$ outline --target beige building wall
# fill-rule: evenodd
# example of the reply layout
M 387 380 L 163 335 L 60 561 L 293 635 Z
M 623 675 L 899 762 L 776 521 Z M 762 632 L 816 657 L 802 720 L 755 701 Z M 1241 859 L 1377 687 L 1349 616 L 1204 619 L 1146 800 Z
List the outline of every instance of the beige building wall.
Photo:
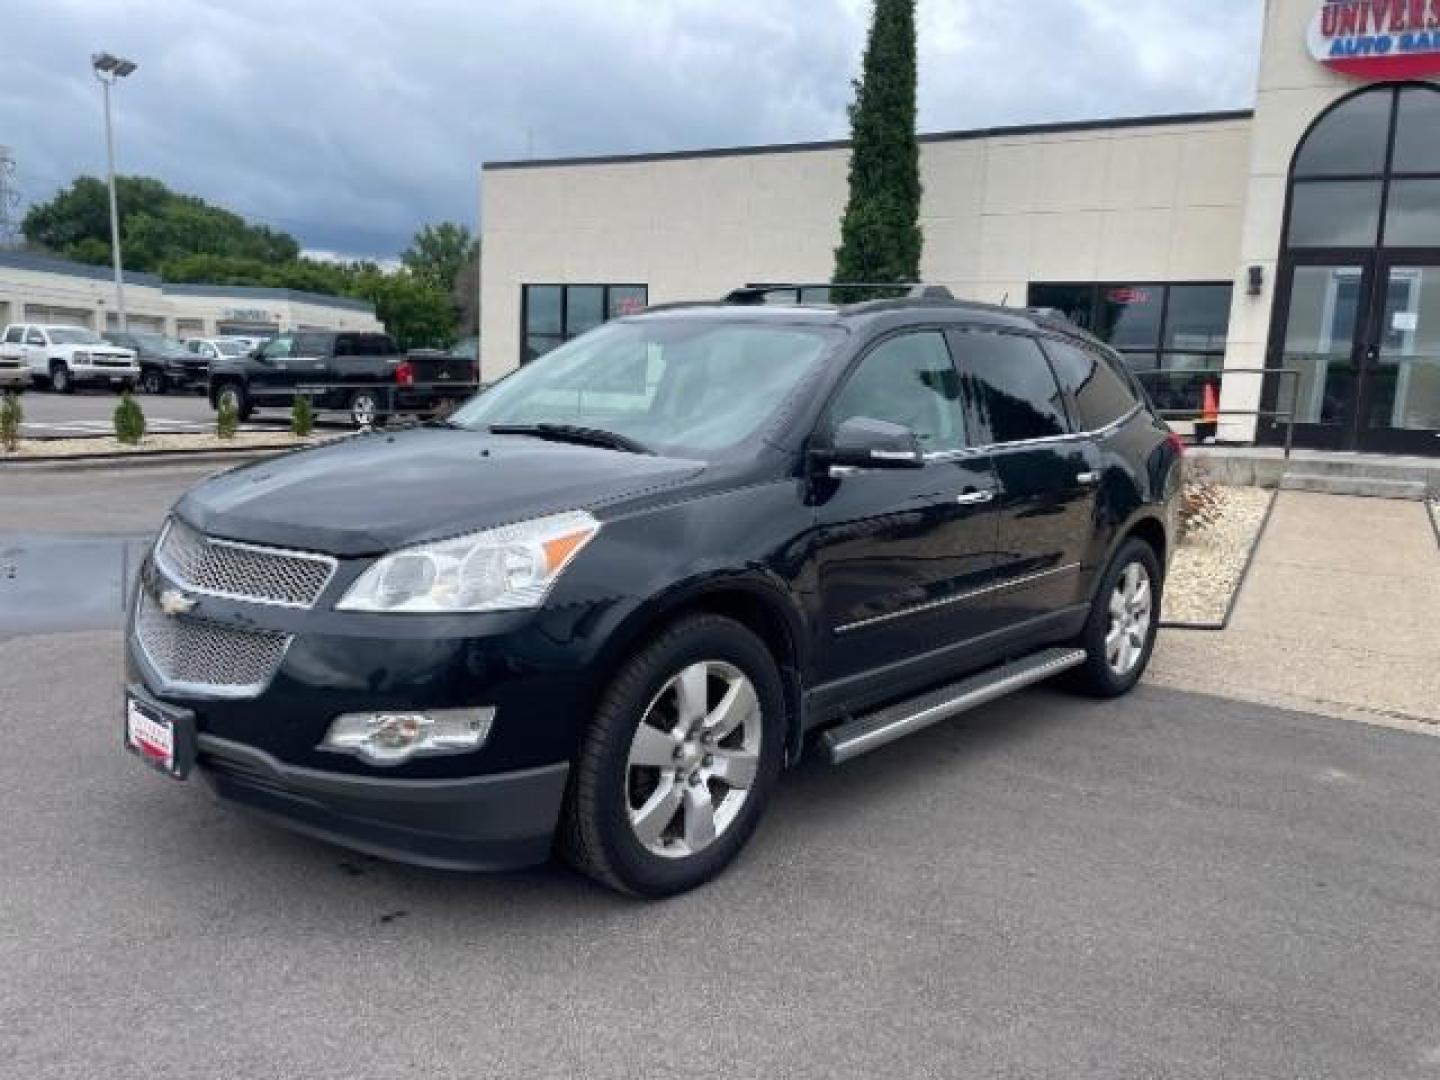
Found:
M 127 313 L 132 329 L 152 329 L 176 336 L 214 336 L 219 323 L 232 320 L 239 311 L 266 315 L 265 321 L 278 331 L 307 327 L 348 330 L 384 330 L 372 310 L 333 305 L 297 297 L 207 295 L 169 292 L 162 285 L 127 281 L 124 292 Z M 37 321 L 74 323 L 101 331 L 118 326 L 114 282 L 105 278 L 0 265 L 0 326 L 10 322 Z
M 1226 369 L 1264 368 L 1272 314 L 1275 309 L 1278 261 L 1291 161 L 1303 135 L 1320 113 L 1336 100 L 1363 85 L 1333 72 L 1310 56 L 1305 32 L 1317 8 L 1317 0 L 1267 0 L 1261 64 L 1246 181 L 1245 209 L 1226 357 Z M 1221 406 L 1225 410 L 1250 410 L 1260 407 L 1263 376 L 1235 374 L 1224 379 Z M 1221 439 L 1247 442 L 1254 437 L 1256 423 L 1248 418 L 1231 418 L 1220 424 Z M 1261 267 L 1265 286 L 1259 295 L 1249 295 L 1246 282 L 1249 266 Z
M 924 254 L 922 276 L 968 298 L 1023 305 L 1029 282 L 1229 281 L 1237 275 L 1251 125 L 1246 118 L 930 139 L 922 144 Z M 482 327 L 484 378 L 490 381 L 513 369 L 519 358 L 522 284 L 647 284 L 651 303 L 715 297 L 746 281 L 828 281 L 847 189 L 847 147 L 799 148 L 793 150 L 489 168 L 482 175 Z

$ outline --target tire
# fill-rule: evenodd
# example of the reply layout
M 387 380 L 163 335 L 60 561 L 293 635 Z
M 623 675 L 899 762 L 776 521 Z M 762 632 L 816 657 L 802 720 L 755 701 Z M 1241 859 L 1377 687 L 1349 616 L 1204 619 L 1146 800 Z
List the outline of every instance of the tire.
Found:
M 1152 654 L 1159 622 L 1164 579 L 1155 551 L 1144 541 L 1133 538 L 1123 544 L 1113 558 L 1097 590 L 1086 625 L 1076 644 L 1087 652 L 1086 663 L 1070 672 L 1068 682 L 1074 689 L 1094 697 L 1113 698 L 1129 692 L 1142 678 Z
M 228 382 L 221 385 L 216 391 L 214 404 L 217 412 L 228 397 L 232 400 L 238 421 L 243 422 L 249 419 L 254 410 L 244 386 L 234 382 Z
M 380 411 L 379 399 L 373 391 L 361 390 L 353 394 L 349 403 L 350 422 L 357 428 L 383 428 L 389 418 Z
M 62 394 L 72 394 L 75 388 L 73 378 L 64 363 L 55 363 L 50 370 L 50 380 L 51 388 L 54 392 Z
M 559 838 L 559 852 L 573 867 L 613 889 L 642 898 L 663 898 L 693 889 L 716 876 L 737 856 L 757 827 L 781 768 L 786 732 L 784 692 L 776 663 L 765 645 L 739 622 L 708 613 L 684 618 L 653 639 L 622 666 L 606 690 L 580 750 L 567 794 Z M 728 719 L 739 722 L 725 734 L 708 742 L 694 732 L 721 728 Z M 677 737 L 685 718 L 691 721 L 690 733 Z M 741 782 L 732 786 L 723 776 L 730 771 Z M 740 708 L 722 712 L 724 703 L 733 701 Z
M 143 371 L 140 381 L 140 388 L 147 394 L 159 396 L 165 394 L 167 389 L 167 380 L 163 371 L 152 368 Z

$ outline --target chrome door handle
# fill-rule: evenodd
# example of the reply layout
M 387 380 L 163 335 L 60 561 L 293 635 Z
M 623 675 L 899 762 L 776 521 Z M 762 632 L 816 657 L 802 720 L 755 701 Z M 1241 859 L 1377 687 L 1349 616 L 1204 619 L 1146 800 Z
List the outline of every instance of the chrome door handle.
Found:
M 961 505 L 977 505 L 989 503 L 994 499 L 995 493 L 993 489 L 983 489 L 964 493 L 958 496 L 956 501 Z
M 1092 471 L 1088 471 L 1077 474 L 1076 483 L 1083 485 L 1093 485 L 1098 483 L 1100 479 L 1100 473 Z

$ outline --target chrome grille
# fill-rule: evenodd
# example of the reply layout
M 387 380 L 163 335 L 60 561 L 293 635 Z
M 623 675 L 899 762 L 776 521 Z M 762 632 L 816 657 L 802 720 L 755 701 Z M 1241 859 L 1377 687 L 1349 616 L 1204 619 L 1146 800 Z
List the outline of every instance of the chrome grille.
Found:
M 173 689 L 188 690 L 219 696 L 238 697 L 255 696 L 266 688 L 280 665 L 292 638 L 281 632 L 237 628 L 193 618 L 166 616 L 142 587 L 135 622 L 136 639 L 155 672 Z
M 155 552 L 158 564 L 179 586 L 194 592 L 233 599 L 298 608 L 311 608 L 323 591 L 335 569 L 335 560 L 323 555 L 285 551 L 206 537 L 174 518 L 168 523 Z

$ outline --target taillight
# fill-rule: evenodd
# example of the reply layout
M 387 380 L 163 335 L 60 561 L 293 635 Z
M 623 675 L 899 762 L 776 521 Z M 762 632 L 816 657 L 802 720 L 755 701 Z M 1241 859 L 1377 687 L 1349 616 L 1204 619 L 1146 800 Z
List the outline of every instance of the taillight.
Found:
M 1183 457 L 1185 454 L 1185 444 L 1182 438 L 1179 434 L 1172 431 L 1166 435 L 1166 440 L 1169 445 L 1174 451 L 1177 457 Z
M 415 382 L 415 375 L 413 366 L 408 360 L 400 363 L 395 370 L 396 383 L 403 386 L 412 386 Z

